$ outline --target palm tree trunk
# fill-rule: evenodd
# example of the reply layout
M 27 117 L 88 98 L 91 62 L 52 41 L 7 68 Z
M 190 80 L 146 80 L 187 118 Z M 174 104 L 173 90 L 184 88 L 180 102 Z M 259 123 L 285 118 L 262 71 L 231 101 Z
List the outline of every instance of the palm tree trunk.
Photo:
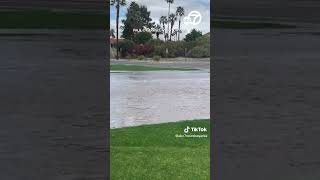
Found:
M 118 61 L 119 57 L 119 35 L 118 37 L 119 33 L 119 16 L 120 6 L 119 1 L 117 1 L 117 5 L 116 7 L 117 11 L 116 20 L 116 40 L 117 44 L 116 49 L 117 49 L 116 54 L 116 58 Z
M 170 9 L 170 2 L 169 4 L 168 16 L 168 20 L 169 22 Z M 168 21 L 168 38 L 169 36 L 171 41 L 171 35 L 169 35 L 169 25 L 170 27 L 169 23 Z
M 180 41 L 180 29 L 181 21 L 181 17 L 180 15 L 179 22 L 179 28 L 178 37 L 178 41 Z
M 170 42 L 172 39 L 172 33 L 173 25 L 171 23 L 170 36 Z
M 163 22 L 163 29 L 164 39 L 166 42 L 166 37 L 165 24 Z

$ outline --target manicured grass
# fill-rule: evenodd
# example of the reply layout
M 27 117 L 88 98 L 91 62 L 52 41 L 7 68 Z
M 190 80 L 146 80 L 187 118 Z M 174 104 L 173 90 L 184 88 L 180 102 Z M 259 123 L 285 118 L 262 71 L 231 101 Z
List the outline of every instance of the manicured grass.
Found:
M 21 28 L 28 29 L 32 28 L 39 29 L 58 29 L 56 28 L 63 29 L 107 29 L 109 23 L 109 19 L 106 15 L 100 14 L 96 14 L 82 13 L 62 11 L 42 10 L 32 10 L 28 11 L 3 12 L 0 12 L 0 28 Z
M 284 24 L 271 23 L 259 22 L 250 22 L 232 21 L 214 20 L 213 23 L 213 27 L 216 28 L 236 29 L 270 29 L 289 28 L 296 28 L 296 26 Z
M 111 71 L 159 71 L 163 70 L 176 71 L 187 71 L 198 70 L 196 69 L 178 68 L 174 68 L 156 67 L 149 66 L 133 65 L 117 64 L 115 65 L 111 65 L 110 68 Z
M 210 124 L 209 120 L 192 120 L 173 123 L 169 123 L 154 125 L 146 125 L 142 126 L 116 129 L 111 129 L 110 135 L 111 135 L 110 141 L 111 143 L 110 149 L 111 167 L 111 179 L 122 180 L 190 180 L 209 180 L 210 174 Z M 178 138 L 174 136 L 177 134 L 184 134 L 183 130 L 188 126 L 191 127 L 206 127 L 209 132 L 203 132 L 198 134 L 206 134 L 208 136 L 202 138 L 190 137 Z M 191 131 L 189 134 L 197 134 Z

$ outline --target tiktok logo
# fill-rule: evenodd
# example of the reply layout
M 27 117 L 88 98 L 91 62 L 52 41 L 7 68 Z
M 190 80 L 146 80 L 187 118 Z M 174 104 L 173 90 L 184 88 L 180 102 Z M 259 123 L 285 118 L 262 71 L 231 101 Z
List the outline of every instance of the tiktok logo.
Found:
M 184 130 L 184 133 L 188 133 L 190 128 L 188 125 Z

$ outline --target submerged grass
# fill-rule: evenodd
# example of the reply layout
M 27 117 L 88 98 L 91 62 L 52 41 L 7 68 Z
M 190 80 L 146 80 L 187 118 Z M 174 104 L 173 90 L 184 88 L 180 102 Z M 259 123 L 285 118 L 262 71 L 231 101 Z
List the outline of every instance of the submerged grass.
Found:
M 111 179 L 124 180 L 130 180 L 135 179 L 144 180 L 148 180 L 152 179 L 157 180 L 183 180 L 187 179 L 208 180 L 210 176 L 210 135 L 209 131 L 210 127 L 210 120 L 192 120 L 190 121 L 186 121 L 153 125 L 148 125 L 116 129 L 111 129 L 110 135 L 111 135 L 110 141 L 111 143 L 110 149 L 111 165 Z M 205 134 L 209 136 L 206 138 L 178 138 L 174 136 L 177 134 L 184 134 L 183 130 L 188 126 L 191 127 L 204 127 L 208 129 L 208 132 L 197 133 L 200 134 Z M 193 132 L 191 134 L 198 134 Z
M 117 64 L 113 65 L 110 65 L 110 70 L 113 71 L 159 71 L 163 70 L 174 71 L 188 71 L 197 70 L 197 69 L 179 68 L 160 67 L 147 66 L 135 65 Z

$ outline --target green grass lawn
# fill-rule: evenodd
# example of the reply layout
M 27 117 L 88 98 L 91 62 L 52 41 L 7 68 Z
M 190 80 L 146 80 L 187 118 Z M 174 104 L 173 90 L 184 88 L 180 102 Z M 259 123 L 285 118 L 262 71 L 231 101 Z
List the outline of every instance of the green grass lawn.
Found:
M 110 149 L 111 165 L 111 179 L 120 180 L 195 180 L 210 180 L 210 124 L 209 120 L 193 120 L 191 121 L 186 121 L 153 125 L 146 125 L 142 126 L 116 129 L 111 129 L 110 135 L 111 135 L 110 141 L 111 143 Z M 187 126 L 192 127 L 206 127 L 209 132 L 199 134 L 206 134 L 209 136 L 205 138 L 188 137 L 180 138 L 175 137 L 176 134 L 184 134 L 183 131 Z M 196 134 L 198 133 L 191 132 L 188 134 Z
M 259 22 L 245 22 L 228 20 L 228 21 L 219 20 L 215 20 L 214 22 L 213 20 L 213 27 L 216 28 L 236 29 L 270 29 L 289 28 L 296 28 L 296 26 L 284 24 L 271 23 Z
M 106 29 L 109 25 L 109 19 L 107 15 L 99 14 L 82 13 L 63 11 L 41 10 L 31 10 L 29 11 L 5 12 L 0 12 L 0 28 L 21 28 L 28 29 L 32 28 L 39 29 L 79 29 Z
M 158 67 L 147 66 L 135 65 L 115 64 L 117 65 L 110 65 L 110 70 L 113 71 L 159 71 L 163 70 L 176 71 L 187 71 L 198 70 L 196 69 L 178 68 L 174 68 Z

